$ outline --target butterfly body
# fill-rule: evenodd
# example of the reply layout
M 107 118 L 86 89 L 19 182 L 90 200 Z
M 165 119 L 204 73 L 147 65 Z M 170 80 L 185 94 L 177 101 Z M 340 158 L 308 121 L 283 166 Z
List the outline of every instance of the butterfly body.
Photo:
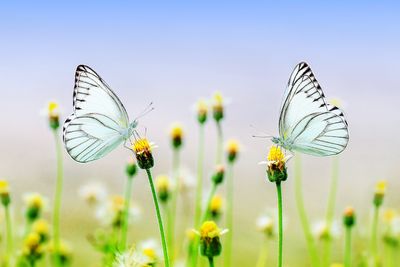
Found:
M 78 65 L 75 76 L 75 84 L 73 96 L 73 112 L 67 119 L 64 124 L 63 131 L 63 138 L 65 147 L 69 155 L 75 160 L 79 162 L 84 163 L 98 159 L 106 155 L 122 143 L 129 140 L 138 124 L 137 120 L 130 122 L 126 110 L 122 103 L 116 95 L 105 82 L 94 70 L 87 66 L 83 65 Z
M 279 120 L 279 137 L 273 137 L 272 142 L 290 151 L 296 151 L 316 156 L 329 156 L 339 154 L 346 148 L 349 137 L 347 125 L 343 112 L 337 107 L 326 103 L 325 96 L 319 84 L 307 63 L 301 61 L 295 68 L 290 76 L 281 106 L 281 112 Z

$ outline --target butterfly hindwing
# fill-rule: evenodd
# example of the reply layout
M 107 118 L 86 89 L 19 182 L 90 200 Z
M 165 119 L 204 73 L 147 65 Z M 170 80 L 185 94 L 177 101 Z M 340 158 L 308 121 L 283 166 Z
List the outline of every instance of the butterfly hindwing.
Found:
M 310 68 L 306 63 L 302 62 L 296 66 L 289 80 L 287 88 L 284 95 L 279 123 L 279 129 L 281 138 L 291 144 L 291 149 L 312 155 L 323 156 L 335 155 L 343 151 L 347 144 L 348 140 L 348 134 L 347 123 L 341 110 L 334 106 L 327 104 L 325 101 L 324 95 L 320 86 Z
M 111 119 L 104 115 L 95 113 L 90 113 L 78 117 L 73 114 L 65 121 L 63 132 L 64 133 L 63 138 L 66 149 L 70 156 L 75 160 L 79 162 L 84 163 L 98 159 L 106 155 L 124 141 L 123 137 L 120 133 L 119 125 L 114 123 Z

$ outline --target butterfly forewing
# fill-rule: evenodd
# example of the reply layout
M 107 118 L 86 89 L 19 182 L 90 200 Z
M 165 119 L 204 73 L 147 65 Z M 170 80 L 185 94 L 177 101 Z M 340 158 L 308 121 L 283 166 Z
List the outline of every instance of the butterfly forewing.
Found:
M 302 62 L 296 66 L 289 80 L 287 88 L 284 95 L 279 123 L 279 129 L 281 138 L 287 141 L 291 145 L 290 149 L 313 155 L 322 156 L 334 155 L 343 151 L 347 144 L 348 140 L 348 134 L 347 123 L 341 110 L 334 106 L 330 105 L 325 102 L 324 95 L 320 86 L 310 68 L 306 63 Z

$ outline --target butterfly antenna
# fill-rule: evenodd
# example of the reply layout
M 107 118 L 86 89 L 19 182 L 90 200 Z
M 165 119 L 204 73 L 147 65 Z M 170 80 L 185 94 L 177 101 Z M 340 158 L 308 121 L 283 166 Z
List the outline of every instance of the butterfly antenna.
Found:
M 260 133 L 261 134 L 253 134 L 252 137 L 257 138 L 271 138 L 274 136 L 270 135 L 269 135 L 257 129 L 255 126 L 251 125 L 249 126 Z
M 137 120 L 141 118 L 149 113 L 155 109 L 153 105 L 153 102 L 150 102 L 140 114 L 139 112 L 139 115 L 134 119 Z

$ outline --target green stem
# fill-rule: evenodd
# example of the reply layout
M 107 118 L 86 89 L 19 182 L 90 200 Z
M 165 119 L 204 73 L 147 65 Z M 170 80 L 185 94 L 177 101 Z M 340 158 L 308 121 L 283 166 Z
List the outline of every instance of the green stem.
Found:
M 327 210 L 326 217 L 325 221 L 330 235 L 332 230 L 332 225 L 335 212 L 335 208 L 337 192 L 338 183 L 339 165 L 339 158 L 335 156 L 332 160 L 332 174 L 331 179 L 330 190 L 328 200 Z M 328 239 L 324 240 L 324 244 L 322 258 L 322 267 L 328 267 L 329 265 L 331 256 L 332 240 L 331 235 Z
M 212 267 L 216 266 L 214 264 L 214 258 L 212 257 L 208 257 L 209 262 L 209 266 Z
M 151 171 L 150 169 L 146 169 L 146 171 L 148 178 L 151 190 L 154 203 L 156 211 L 157 220 L 158 220 L 159 229 L 161 237 L 163 251 L 164 257 L 164 263 L 165 267 L 169 267 L 170 265 L 166 240 L 165 235 L 165 233 L 162 219 L 158 201 L 157 196 L 154 185 L 152 176 Z
M 278 206 L 278 210 L 279 230 L 279 242 L 278 261 L 278 266 L 281 267 L 282 267 L 283 259 L 283 219 L 282 212 L 283 214 L 282 199 L 282 193 L 281 182 L 276 182 L 277 192 Z
M 305 208 L 304 203 L 302 190 L 301 171 L 301 160 L 300 155 L 296 155 L 295 158 L 295 196 L 296 200 L 297 208 L 299 212 L 300 219 L 302 226 L 311 260 L 311 266 L 314 267 L 319 266 L 318 252 L 316 247 L 314 238 L 313 238 Z
M 224 258 L 224 266 L 227 267 L 231 267 L 231 260 L 233 236 L 233 207 L 234 195 L 233 197 L 234 192 L 233 167 L 233 163 L 229 163 L 228 165 L 227 172 L 227 204 L 226 221 L 227 229 L 229 229 L 229 235 L 226 236 L 226 242 Z
M 267 262 L 268 254 L 268 246 L 269 242 L 268 238 L 265 238 L 262 245 L 260 249 L 259 257 L 258 258 L 256 267 L 265 267 Z
M 6 230 L 6 247 L 5 266 L 7 267 L 11 265 L 12 264 L 10 264 L 13 252 L 13 237 L 12 226 L 10 210 L 9 205 L 8 205 L 4 207 L 5 209 Z
M 128 233 L 129 217 L 130 204 L 131 200 L 132 190 L 133 177 L 129 176 L 126 178 L 128 178 L 125 190 L 125 198 L 123 216 L 122 227 L 121 231 L 120 246 L 121 251 L 125 251 L 127 247 L 127 237 Z
M 197 160 L 197 180 L 196 191 L 195 212 L 195 216 L 194 223 L 195 229 L 200 229 L 200 223 L 202 211 L 202 204 L 203 184 L 203 180 L 204 158 L 204 142 L 205 138 L 204 131 L 204 124 L 200 124 L 199 127 L 198 153 Z M 197 265 L 198 252 L 197 247 L 198 249 L 198 241 L 196 237 L 191 246 L 190 258 L 191 266 L 194 267 Z
M 346 227 L 345 238 L 345 267 L 351 267 L 351 227 Z
M 55 194 L 54 199 L 53 222 L 53 230 L 55 261 L 55 265 L 58 266 L 61 264 L 59 260 L 58 253 L 60 249 L 60 217 L 62 197 L 63 181 L 63 168 L 62 147 L 61 142 L 57 130 L 53 130 L 56 145 L 57 167 L 57 177 Z
M 214 183 L 213 182 L 212 188 L 208 197 L 207 203 L 206 204 L 206 208 L 202 217 L 201 223 L 205 222 L 209 218 L 210 214 L 210 209 L 209 209 L 212 199 L 215 194 L 217 187 L 218 186 Z
M 172 238 L 174 223 L 173 225 L 173 220 L 171 212 L 171 207 L 166 203 L 162 204 L 162 205 L 164 209 L 165 217 L 164 217 L 166 220 L 166 228 L 167 228 L 166 232 L 167 244 L 169 253 L 173 258 L 172 252 L 171 254 L 171 249 L 173 245 L 172 242 L 173 238 Z M 172 258 L 171 260 L 173 262 Z
M 180 182 L 179 179 L 179 166 L 180 162 L 179 155 L 179 149 L 175 148 L 173 150 L 173 161 L 172 163 L 174 187 L 173 189 L 171 203 L 170 225 L 168 225 L 168 244 L 169 252 L 171 256 L 171 261 L 174 262 L 175 254 L 175 228 L 177 209 L 177 203 L 179 191 Z
M 218 165 L 222 164 L 223 158 L 223 133 L 221 124 L 218 120 L 217 125 L 217 145 L 216 160 L 216 164 Z
M 375 267 L 378 263 L 378 242 L 377 237 L 378 231 L 379 211 L 379 206 L 377 205 L 374 206 L 374 211 L 372 224 L 371 235 L 371 250 L 373 258 L 374 264 Z

